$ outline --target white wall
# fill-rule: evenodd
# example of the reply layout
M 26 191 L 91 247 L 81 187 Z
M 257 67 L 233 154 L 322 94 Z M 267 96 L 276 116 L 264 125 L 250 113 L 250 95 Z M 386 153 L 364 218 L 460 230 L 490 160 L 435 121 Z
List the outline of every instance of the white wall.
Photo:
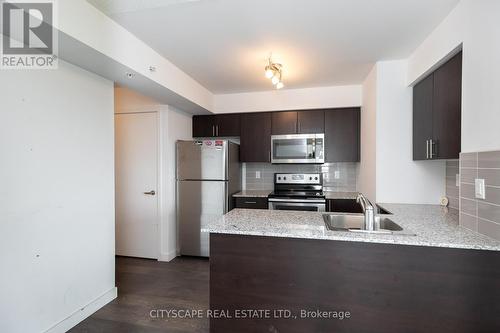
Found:
M 377 67 L 374 66 L 365 80 L 362 87 L 363 91 L 362 99 L 361 120 L 361 158 L 358 170 L 358 176 L 357 183 L 358 191 L 362 193 L 366 196 L 373 202 L 377 202 L 376 193 L 376 147 L 377 97 Z
M 463 41 L 463 30 L 466 23 L 463 21 L 464 15 L 464 6 L 460 2 L 450 13 L 413 53 L 408 59 L 407 80 L 408 85 L 412 85 L 427 75 L 444 62 L 443 60 L 455 49 L 460 46 Z M 473 0 L 479 2 L 485 2 L 482 0 Z
M 266 111 L 308 109 L 344 107 L 361 106 L 362 91 L 362 87 L 358 85 L 352 86 L 337 86 L 299 89 L 287 89 L 258 92 L 214 95 L 214 113 L 220 113 Z
M 412 88 L 406 85 L 407 60 L 400 61 L 386 61 L 377 63 L 377 79 L 376 93 L 377 97 L 376 128 L 376 196 L 378 202 L 432 204 L 438 204 L 441 196 L 445 195 L 445 161 L 413 161 L 412 134 Z M 367 91 L 369 95 L 373 92 Z
M 115 85 L 114 93 L 114 97 L 115 113 L 129 113 L 149 111 L 154 111 L 158 110 L 160 103 L 152 98 L 143 95 L 125 87 Z
M 74 0 L 70 1 L 58 1 L 58 20 L 55 27 L 62 32 L 81 42 L 92 49 L 126 67 L 141 76 L 133 80 L 145 79 L 150 80 L 163 89 L 165 94 L 172 92 L 195 103 L 205 109 L 212 110 L 213 104 L 213 94 L 200 84 L 127 30 L 84 0 Z M 70 51 L 62 50 L 64 55 L 71 57 L 75 53 Z M 157 67 L 155 72 L 148 71 L 150 66 Z M 62 44 L 62 48 L 69 44 Z M 126 73 L 121 73 L 124 78 Z M 89 61 L 93 61 L 89 56 Z M 82 52 L 86 50 L 78 50 Z
M 175 181 L 176 175 L 175 170 L 176 166 L 175 157 L 175 142 L 178 140 L 192 140 L 192 116 L 189 114 L 168 105 L 162 105 L 158 102 L 150 98 L 124 87 L 115 87 L 115 113 L 151 112 L 157 112 L 159 116 L 159 136 L 160 157 L 158 195 L 160 210 L 160 238 L 159 250 L 160 254 L 158 259 L 162 261 L 171 261 L 177 254 L 177 237 L 176 214 L 176 185 Z
M 410 58 L 408 69 L 408 82 L 413 82 L 461 43 L 463 43 L 463 72 L 462 109 L 462 152 L 470 152 L 500 149 L 500 132 L 497 127 L 500 122 L 500 100 L 497 95 L 500 90 L 500 47 L 499 39 L 500 31 L 500 0 L 462 0 L 443 22 L 434 31 L 415 51 Z
M 0 136 L 0 268 L 0 332 L 62 332 L 116 296 L 114 269 L 114 165 L 113 84 L 109 81 L 61 61 L 58 70 L 4 71 L 0 74 L 1 107 Z

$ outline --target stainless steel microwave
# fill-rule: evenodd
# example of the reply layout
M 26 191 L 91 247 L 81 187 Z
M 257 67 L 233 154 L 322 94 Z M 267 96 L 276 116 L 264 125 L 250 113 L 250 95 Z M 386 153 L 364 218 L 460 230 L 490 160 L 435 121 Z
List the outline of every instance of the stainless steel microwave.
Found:
M 273 135 L 271 138 L 271 162 L 274 163 L 302 164 L 307 163 L 311 163 L 320 164 L 324 163 L 325 146 L 324 143 L 324 133 L 319 134 L 304 134 L 282 135 Z

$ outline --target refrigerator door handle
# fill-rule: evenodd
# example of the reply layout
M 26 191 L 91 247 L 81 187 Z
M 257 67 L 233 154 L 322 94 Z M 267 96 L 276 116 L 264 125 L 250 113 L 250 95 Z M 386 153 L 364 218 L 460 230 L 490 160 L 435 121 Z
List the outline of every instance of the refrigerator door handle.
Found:
M 230 196 L 228 192 L 229 192 L 229 184 L 226 180 L 224 187 L 224 197 L 225 195 L 224 202 L 224 209 L 223 207 L 224 214 L 228 213 Z

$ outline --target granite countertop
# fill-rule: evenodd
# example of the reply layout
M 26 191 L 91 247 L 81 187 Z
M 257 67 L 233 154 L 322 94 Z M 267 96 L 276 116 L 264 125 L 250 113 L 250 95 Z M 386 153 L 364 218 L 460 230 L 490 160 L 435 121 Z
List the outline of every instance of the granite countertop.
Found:
M 324 192 L 326 199 L 356 199 L 358 192 L 342 192 L 330 191 L 326 191 Z M 236 193 L 231 196 L 235 197 L 268 197 L 268 195 L 273 191 L 271 190 L 243 190 L 243 191 Z
M 209 225 L 204 231 L 216 233 L 313 239 L 362 242 L 455 248 L 500 251 L 500 242 L 458 226 L 458 214 L 456 210 L 445 208 L 435 205 L 385 204 L 379 204 L 394 214 L 388 216 L 407 231 L 415 233 L 415 236 L 409 235 L 372 234 L 343 231 L 331 231 L 326 229 L 323 222 L 322 213 L 312 212 L 269 210 L 241 209 L 235 209 Z
M 236 193 L 231 196 L 236 197 L 263 197 L 267 198 L 268 196 L 272 191 L 273 190 L 243 190 L 243 191 Z
M 344 192 L 328 191 L 324 191 L 324 194 L 327 200 L 330 199 L 356 199 L 359 193 L 360 192 Z

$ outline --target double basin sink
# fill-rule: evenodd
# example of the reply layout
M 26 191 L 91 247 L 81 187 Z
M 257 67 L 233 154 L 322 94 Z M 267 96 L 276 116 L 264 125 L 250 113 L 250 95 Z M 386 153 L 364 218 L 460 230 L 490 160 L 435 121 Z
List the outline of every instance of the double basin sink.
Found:
M 399 225 L 386 216 L 392 214 L 378 205 L 375 208 L 376 212 L 374 230 L 365 230 L 365 215 L 360 213 L 340 212 L 322 214 L 327 230 L 338 231 L 360 232 L 365 233 L 387 234 L 400 235 L 416 235 L 405 230 Z

